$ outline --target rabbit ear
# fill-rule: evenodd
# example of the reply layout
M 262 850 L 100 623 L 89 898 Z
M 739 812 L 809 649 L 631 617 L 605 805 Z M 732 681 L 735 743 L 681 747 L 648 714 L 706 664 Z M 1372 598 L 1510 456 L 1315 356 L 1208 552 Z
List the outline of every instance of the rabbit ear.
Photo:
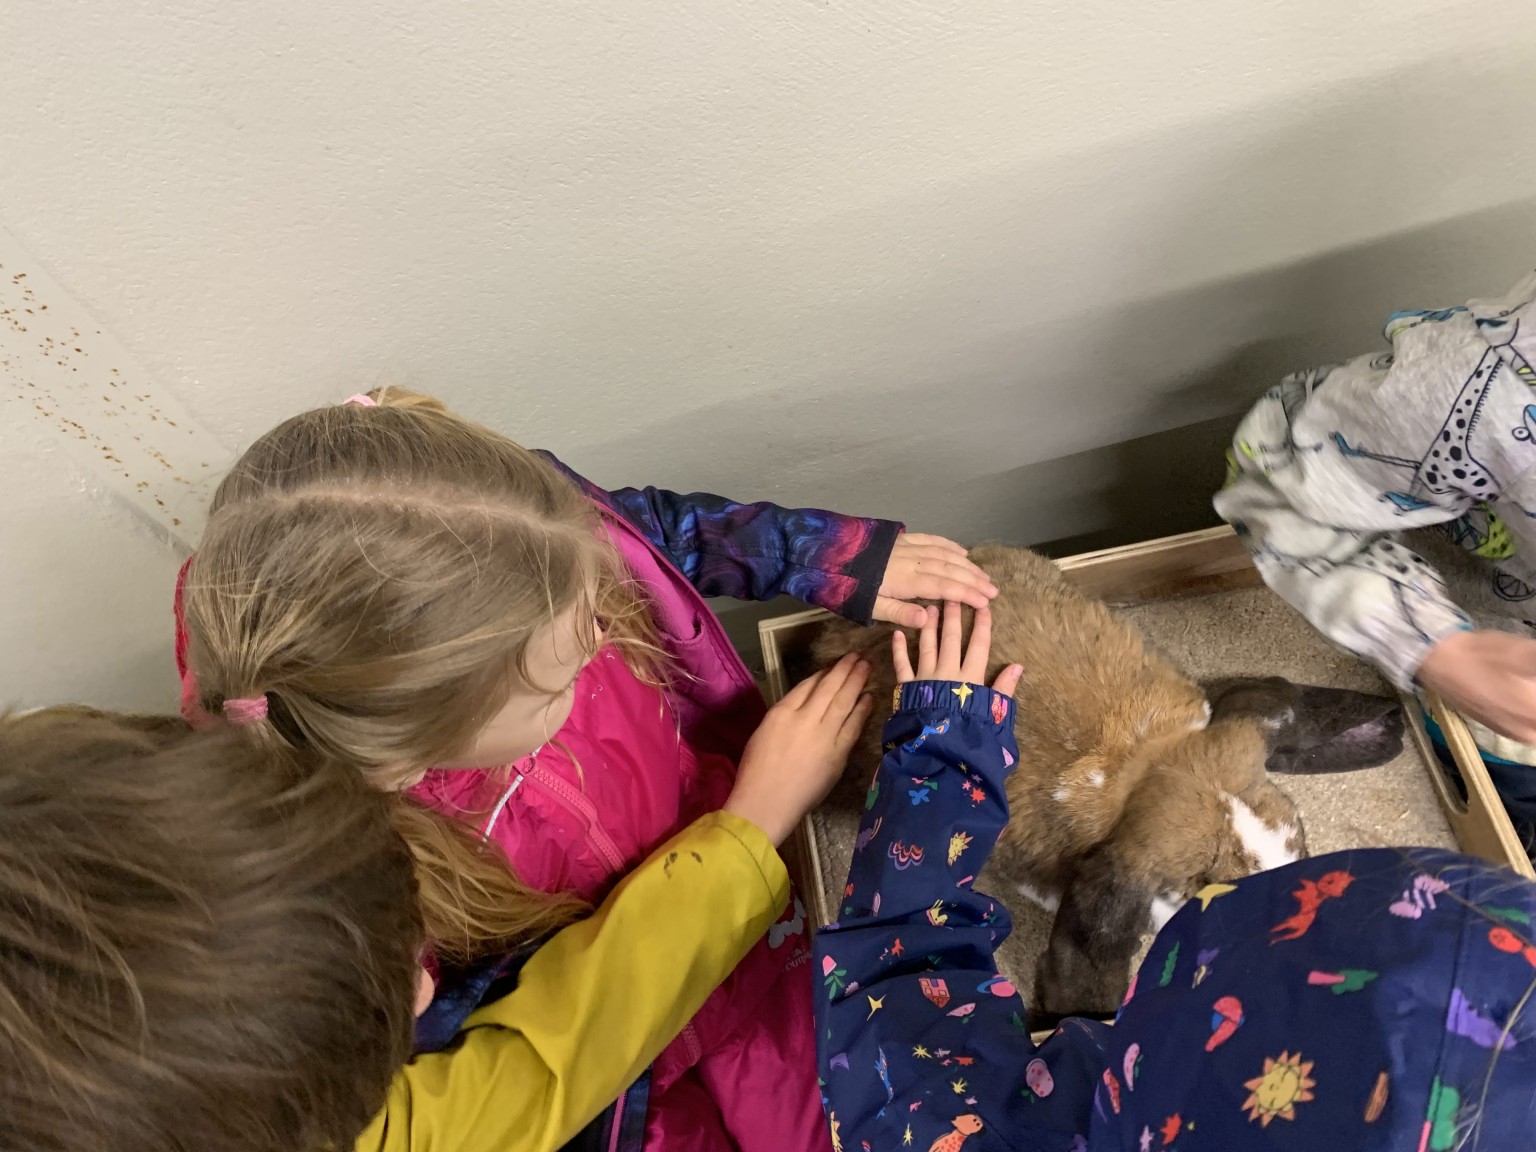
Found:
M 1063 891 L 1046 951 L 1037 973 L 1035 1002 L 1031 1007 L 1031 1027 L 1048 1027 L 1066 1016 L 1109 1018 L 1118 1010 L 1128 986 L 1131 964 L 1143 936 L 1150 926 L 1156 891 L 1120 866 L 1112 845 L 1102 845 L 1084 858 Z
M 1297 685 L 1278 677 L 1214 682 L 1206 686 L 1212 703 L 1212 722 L 1243 717 L 1255 720 L 1265 729 L 1268 748 L 1267 770 L 1282 774 L 1323 774 L 1378 766 L 1399 755 L 1403 746 L 1404 722 L 1398 700 L 1344 689 Z
M 1390 761 L 1402 752 L 1405 726 L 1400 702 L 1396 699 L 1340 689 L 1303 686 L 1291 747 L 1273 749 L 1266 765 L 1271 772 L 1295 774 L 1322 774 L 1374 767 Z

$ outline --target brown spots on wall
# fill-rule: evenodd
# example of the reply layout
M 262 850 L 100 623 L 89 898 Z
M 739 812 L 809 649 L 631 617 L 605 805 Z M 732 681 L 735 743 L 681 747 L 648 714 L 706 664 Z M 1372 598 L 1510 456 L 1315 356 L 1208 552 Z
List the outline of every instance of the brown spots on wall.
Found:
M 25 257 L 7 248 L 7 237 L 0 231 L 0 390 L 26 404 L 57 436 L 56 442 L 150 517 L 173 529 L 195 528 L 211 488 L 216 466 L 222 467 L 227 455 L 213 436 L 187 419 L 175 398 L 157 391 L 114 340 L 86 320 L 84 312 L 38 268 L 24 269 Z

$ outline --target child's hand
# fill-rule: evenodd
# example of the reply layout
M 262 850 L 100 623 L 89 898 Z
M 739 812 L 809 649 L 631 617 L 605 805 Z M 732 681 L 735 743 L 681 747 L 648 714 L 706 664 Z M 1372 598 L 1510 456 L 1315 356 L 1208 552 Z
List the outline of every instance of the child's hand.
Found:
M 1458 632 L 1436 643 L 1418 671 L 1417 682 L 1441 696 L 1452 707 L 1511 739 L 1526 744 L 1536 743 L 1536 639 L 1495 631 Z
M 733 790 L 723 809 L 756 823 L 775 844 L 781 844 L 806 814 L 822 801 L 841 775 L 854 744 L 870 714 L 872 699 L 863 693 L 870 665 L 849 654 L 832 667 L 800 683 L 771 709 L 745 749 Z
M 919 635 L 919 655 L 917 672 L 913 672 L 906 635 L 900 632 L 893 634 L 893 660 L 898 683 L 905 684 L 917 679 L 953 681 L 983 685 L 990 656 L 991 622 L 990 608 L 981 608 L 976 612 L 970 642 L 961 658 L 962 620 L 960 605 L 950 602 L 944 605 L 942 635 L 939 624 L 940 614 L 937 608 L 927 607 Z M 1024 671 L 1020 665 L 1010 665 L 1001 672 L 992 687 L 1002 695 L 1012 696 Z
M 999 591 L 984 571 L 970 561 L 963 546 L 941 537 L 918 534 L 901 534 L 894 547 L 874 607 L 874 619 L 914 628 L 922 627 L 925 618 L 923 606 L 908 602 L 917 599 L 955 601 L 979 609 L 987 606 Z

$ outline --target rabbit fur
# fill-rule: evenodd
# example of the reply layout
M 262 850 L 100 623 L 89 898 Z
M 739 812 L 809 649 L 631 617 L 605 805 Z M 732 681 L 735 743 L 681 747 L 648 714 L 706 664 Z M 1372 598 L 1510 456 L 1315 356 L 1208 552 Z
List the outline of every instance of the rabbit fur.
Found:
M 1293 801 L 1269 779 L 1267 767 L 1308 773 L 1383 763 L 1402 748 L 1402 717 L 1395 701 L 1360 693 L 1298 686 L 1278 678 L 1224 682 L 1209 693 L 1146 644 L 1140 634 L 1102 603 L 1081 593 L 1051 561 L 1029 550 L 994 546 L 973 549 L 969 556 L 997 585 L 988 683 L 1010 662 L 1025 669 L 1016 693 L 1018 765 L 1006 784 L 1011 817 L 980 884 L 1024 895 L 1056 913 L 1031 1006 L 1037 1027 L 1065 1015 L 1110 1016 L 1124 999 L 1132 960 L 1143 938 L 1204 887 L 1295 861 L 1305 854 L 1305 831 Z M 819 668 L 854 650 L 869 658 L 874 698 L 887 700 L 896 681 L 889 656 L 891 626 L 865 628 L 835 620 L 814 639 L 812 657 Z M 882 717 L 872 718 L 831 803 L 862 807 L 862 787 L 879 761 Z

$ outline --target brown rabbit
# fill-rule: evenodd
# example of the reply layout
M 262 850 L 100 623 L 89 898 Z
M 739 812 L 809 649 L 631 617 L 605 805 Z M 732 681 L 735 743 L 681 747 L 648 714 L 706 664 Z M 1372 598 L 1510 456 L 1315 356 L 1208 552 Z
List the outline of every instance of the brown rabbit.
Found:
M 1049 560 L 1023 549 L 983 546 L 969 554 L 1001 590 L 993 605 L 992 678 L 1010 662 L 1025 668 L 1016 694 L 1019 765 L 1007 784 L 1011 815 L 987 875 L 1057 912 L 1032 1003 L 1040 1023 L 1065 1014 L 1110 1015 L 1118 1006 L 1128 985 L 1130 965 L 1145 931 L 1156 928 L 1206 885 L 1291 862 L 1306 854 L 1303 828 L 1293 802 L 1268 779 L 1266 765 L 1300 771 L 1328 771 L 1383 763 L 1401 749 L 1402 721 L 1395 701 L 1352 692 L 1299 687 L 1279 679 L 1225 682 L 1208 695 L 1102 604 L 1078 591 Z M 831 622 L 815 641 L 812 656 L 819 667 L 852 650 L 869 656 L 876 699 L 887 699 L 895 680 L 888 654 L 891 630 Z M 863 735 L 850 772 L 863 776 L 878 764 L 881 716 Z M 856 789 L 844 786 L 832 802 L 848 804 Z M 1347 734 L 1339 756 L 1328 748 Z

